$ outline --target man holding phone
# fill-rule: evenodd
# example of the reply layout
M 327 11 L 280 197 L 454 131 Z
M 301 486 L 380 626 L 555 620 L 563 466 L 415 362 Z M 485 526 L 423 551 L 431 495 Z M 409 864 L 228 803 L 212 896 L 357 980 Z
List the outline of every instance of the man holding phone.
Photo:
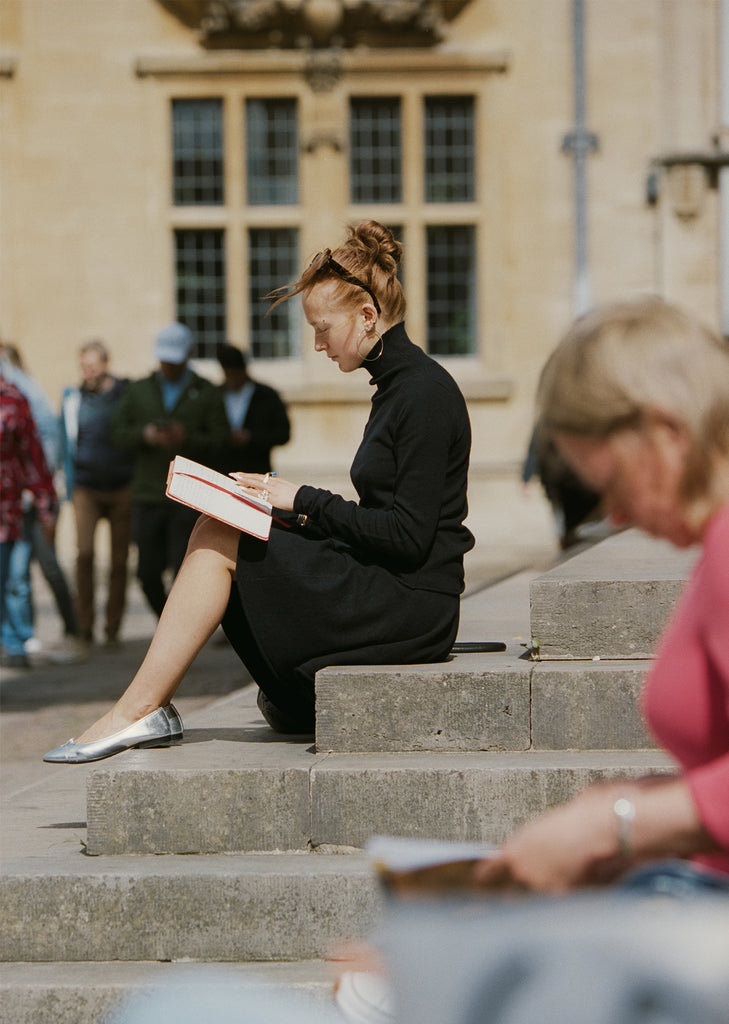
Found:
M 147 600 L 156 614 L 160 616 L 167 594 L 163 573 L 169 568 L 175 576 L 182 562 L 190 533 L 197 517 L 195 512 L 166 498 L 165 491 L 169 463 L 178 454 L 206 464 L 214 463 L 217 451 L 227 439 L 228 424 L 220 393 L 213 384 L 196 374 L 188 364 L 194 345 L 194 335 L 186 325 L 175 322 L 162 329 L 156 337 L 154 355 L 159 367 L 150 376 L 134 382 L 126 389 L 112 419 L 112 439 L 117 446 L 135 455 L 132 489 L 134 508 L 134 537 L 138 550 L 137 575 Z

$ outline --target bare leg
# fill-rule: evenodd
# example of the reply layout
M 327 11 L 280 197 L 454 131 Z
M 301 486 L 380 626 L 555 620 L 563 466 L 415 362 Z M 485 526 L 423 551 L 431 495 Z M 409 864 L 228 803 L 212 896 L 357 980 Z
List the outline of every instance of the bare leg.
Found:
M 127 689 L 113 708 L 75 740 L 88 742 L 113 734 L 169 702 L 196 656 L 220 623 L 227 607 L 232 581 L 235 577 L 239 532 L 215 520 L 203 516 L 198 521 L 191 536 L 186 556 L 168 597 L 150 646 L 142 664 Z

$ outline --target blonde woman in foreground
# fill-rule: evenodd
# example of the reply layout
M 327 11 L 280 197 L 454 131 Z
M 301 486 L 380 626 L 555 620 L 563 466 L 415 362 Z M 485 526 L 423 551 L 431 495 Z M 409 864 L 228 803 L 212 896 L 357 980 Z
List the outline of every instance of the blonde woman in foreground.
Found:
M 656 298 L 641 298 L 594 311 L 579 319 L 546 363 L 537 396 L 540 425 L 584 482 L 601 494 L 607 514 L 617 526 L 635 526 L 678 547 L 701 545 L 702 552 L 658 647 L 643 690 L 643 713 L 656 740 L 681 766 L 678 776 L 609 782 L 592 786 L 570 801 L 520 828 L 504 843 L 496 860 L 481 862 L 476 875 L 483 886 L 509 880 L 534 891 L 563 892 L 585 885 L 615 881 L 636 867 L 635 884 L 664 876 L 659 886 L 729 891 L 729 345 L 690 315 Z

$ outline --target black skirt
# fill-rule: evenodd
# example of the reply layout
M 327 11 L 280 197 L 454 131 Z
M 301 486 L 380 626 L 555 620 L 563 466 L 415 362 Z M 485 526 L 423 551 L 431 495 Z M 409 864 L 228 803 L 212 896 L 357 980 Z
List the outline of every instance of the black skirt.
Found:
M 322 539 L 274 524 L 268 543 L 243 534 L 239 543 L 236 578 L 222 625 L 233 647 L 265 695 L 278 709 L 301 725 L 302 733 L 314 730 L 314 676 L 319 669 L 329 665 L 425 663 L 445 660 L 451 649 L 458 630 L 459 596 L 409 588 L 383 566 L 359 560 L 349 546 L 329 538 Z

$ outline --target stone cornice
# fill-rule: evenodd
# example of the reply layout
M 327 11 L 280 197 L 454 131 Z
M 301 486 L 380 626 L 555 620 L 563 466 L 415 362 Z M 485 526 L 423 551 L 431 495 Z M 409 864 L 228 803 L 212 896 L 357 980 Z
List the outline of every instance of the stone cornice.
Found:
M 197 30 L 200 45 L 208 49 L 288 49 L 336 46 L 345 49 L 363 45 L 379 48 L 428 47 L 444 40 L 447 23 L 454 19 L 472 0 L 157 0 L 160 4 L 187 26 Z

